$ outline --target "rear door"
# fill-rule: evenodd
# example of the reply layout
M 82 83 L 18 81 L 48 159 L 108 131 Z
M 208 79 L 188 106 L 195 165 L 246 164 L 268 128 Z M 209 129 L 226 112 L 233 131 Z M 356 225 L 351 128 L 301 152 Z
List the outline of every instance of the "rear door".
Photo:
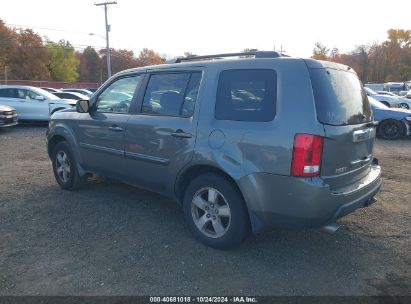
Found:
M 140 103 L 137 115 L 132 115 L 128 121 L 125 136 L 125 153 L 127 160 L 128 175 L 135 184 L 163 193 L 169 193 L 172 189 L 175 176 L 181 168 L 191 160 L 196 138 L 196 131 L 198 115 L 194 115 L 195 106 L 202 75 L 202 71 L 175 71 L 157 72 L 148 74 L 146 88 L 140 97 Z
M 322 68 L 309 68 L 315 101 L 318 121 L 323 124 L 326 137 L 324 138 L 323 155 L 321 166 L 321 175 L 333 189 L 337 189 L 348 185 L 360 179 L 369 172 L 373 157 L 372 154 L 375 135 L 375 129 L 370 105 L 361 83 L 353 70 L 347 67 L 342 68 L 330 67 L 326 66 Z

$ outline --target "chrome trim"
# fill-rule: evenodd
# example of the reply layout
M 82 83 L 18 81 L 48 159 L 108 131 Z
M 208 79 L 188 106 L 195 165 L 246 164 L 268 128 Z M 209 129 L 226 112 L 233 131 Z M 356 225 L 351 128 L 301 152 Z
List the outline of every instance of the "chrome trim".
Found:
M 125 154 L 126 157 L 139 160 L 158 163 L 164 165 L 166 165 L 171 161 L 168 159 L 157 157 L 141 154 L 133 152 L 126 151 Z
M 80 146 L 84 148 L 106 152 L 118 155 L 124 156 L 124 151 L 101 146 L 93 145 L 85 143 L 81 143 L 80 141 Z

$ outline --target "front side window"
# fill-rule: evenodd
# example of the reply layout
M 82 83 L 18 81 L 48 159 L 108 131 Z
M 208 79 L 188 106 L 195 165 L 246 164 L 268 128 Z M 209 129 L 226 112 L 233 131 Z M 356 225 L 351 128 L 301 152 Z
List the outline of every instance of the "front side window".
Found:
M 35 97 L 42 97 L 41 95 L 35 92 L 28 90 L 26 90 L 26 99 L 31 99 L 33 100 L 37 98 Z
M 221 72 L 218 85 L 215 112 L 216 119 L 223 120 L 246 121 L 265 122 L 273 120 L 275 113 L 275 105 L 277 92 L 277 88 L 276 72 L 273 70 L 257 69 L 251 70 L 228 70 Z
M 17 89 L 17 98 L 22 99 L 30 100 L 34 100 L 37 96 L 41 96 L 39 94 L 29 90 L 25 89 Z
M 177 116 L 188 117 L 193 114 L 201 77 L 201 72 L 195 72 L 193 73 L 181 73 L 159 74 L 151 75 L 145 94 L 143 104 L 142 111 L 143 113 L 168 116 Z
M 143 75 L 136 75 L 119 79 L 109 85 L 99 96 L 97 100 L 97 112 L 111 113 L 128 113 L 132 102 L 133 97 L 137 87 L 141 84 L 142 79 Z

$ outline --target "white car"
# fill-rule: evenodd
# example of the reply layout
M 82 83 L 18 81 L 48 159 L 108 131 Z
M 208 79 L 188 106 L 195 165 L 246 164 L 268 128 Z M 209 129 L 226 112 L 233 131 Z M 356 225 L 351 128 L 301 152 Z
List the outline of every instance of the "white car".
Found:
M 400 107 L 407 109 L 411 109 L 411 100 L 407 99 L 406 94 L 403 95 L 405 96 L 399 96 L 391 92 L 383 91 L 377 91 L 377 94 L 382 95 L 391 96 L 399 99 Z M 405 91 L 406 93 L 408 92 L 406 91 Z
M 70 108 L 74 107 L 76 102 L 72 100 L 65 100 L 59 98 L 45 90 L 38 88 L 29 86 L 1 85 L 0 88 L 0 104 L 6 105 L 16 109 L 19 120 L 48 121 L 53 113 L 59 110 Z
M 396 97 L 387 95 L 383 95 L 379 94 L 371 89 L 367 87 L 364 87 L 364 89 L 367 95 L 372 97 L 377 100 L 389 107 L 396 108 L 401 107 L 401 98 Z

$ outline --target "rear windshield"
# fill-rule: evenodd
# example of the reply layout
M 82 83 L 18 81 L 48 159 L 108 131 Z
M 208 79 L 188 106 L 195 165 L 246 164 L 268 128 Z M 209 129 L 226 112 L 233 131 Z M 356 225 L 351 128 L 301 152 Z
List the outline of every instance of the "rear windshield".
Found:
M 314 68 L 309 69 L 316 106 L 318 120 L 322 123 L 332 125 L 341 125 L 358 124 L 371 121 L 372 117 L 372 113 L 370 105 L 361 83 L 355 74 L 347 71 L 327 68 Z

